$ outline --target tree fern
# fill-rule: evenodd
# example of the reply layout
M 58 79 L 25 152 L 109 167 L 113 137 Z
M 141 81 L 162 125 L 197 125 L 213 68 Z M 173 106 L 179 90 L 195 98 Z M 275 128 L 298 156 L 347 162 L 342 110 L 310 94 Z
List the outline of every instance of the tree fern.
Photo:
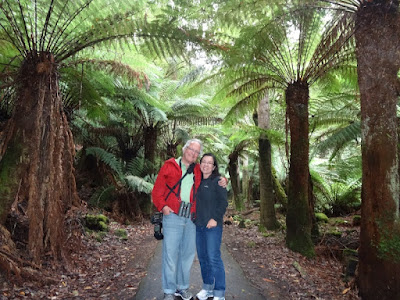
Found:
M 102 162 L 106 165 L 112 170 L 120 177 L 122 177 L 123 173 L 121 165 L 121 162 L 112 154 L 108 152 L 101 148 L 95 147 L 91 147 L 84 150 L 86 151 L 86 155 L 91 155 L 95 156 L 98 160 Z
M 128 187 L 133 191 L 139 192 L 140 193 L 151 194 L 153 188 L 153 184 L 146 181 L 146 179 L 137 176 L 131 175 L 129 175 L 125 177 Z

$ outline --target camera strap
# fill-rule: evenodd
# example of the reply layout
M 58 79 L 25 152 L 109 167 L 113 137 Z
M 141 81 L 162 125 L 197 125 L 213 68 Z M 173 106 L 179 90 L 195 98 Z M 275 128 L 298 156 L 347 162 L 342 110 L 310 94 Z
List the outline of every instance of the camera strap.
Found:
M 186 177 L 187 174 L 189 174 L 193 173 L 195 165 L 195 163 L 192 163 L 187 169 L 185 173 L 172 188 L 167 183 L 166 185 L 169 190 L 169 192 L 166 197 L 165 200 L 166 201 L 171 193 L 174 193 L 179 200 L 180 198 L 180 192 L 181 184 L 182 180 Z M 179 165 L 180 169 L 182 169 L 181 158 L 179 161 Z M 175 190 L 178 185 L 178 189 L 176 193 Z

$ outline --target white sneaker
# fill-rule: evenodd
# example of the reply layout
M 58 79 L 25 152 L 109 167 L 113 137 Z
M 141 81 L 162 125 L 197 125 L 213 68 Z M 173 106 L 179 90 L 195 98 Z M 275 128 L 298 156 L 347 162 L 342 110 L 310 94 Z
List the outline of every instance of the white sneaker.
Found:
M 197 293 L 196 297 L 198 298 L 196 299 L 203 300 L 207 300 L 209 297 L 213 297 L 213 291 L 211 290 L 207 290 L 203 289 L 198 293 Z
M 212 299 L 217 300 L 225 300 L 225 297 L 215 297 Z

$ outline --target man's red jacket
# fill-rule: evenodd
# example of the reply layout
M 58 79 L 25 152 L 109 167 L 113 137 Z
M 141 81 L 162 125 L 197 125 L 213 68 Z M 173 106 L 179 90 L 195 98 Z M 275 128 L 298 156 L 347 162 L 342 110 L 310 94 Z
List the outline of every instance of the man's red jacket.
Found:
M 175 187 L 174 192 L 168 193 L 171 191 L 168 186 L 172 188 L 182 177 L 182 171 L 180 167 L 176 162 L 175 158 L 169 158 L 164 164 L 161 168 L 159 172 L 155 183 L 152 192 L 152 200 L 158 211 L 161 211 L 164 206 L 168 206 L 176 213 L 178 213 L 180 205 L 181 199 L 176 196 L 177 191 L 178 193 L 179 186 Z M 198 188 L 200 184 L 201 180 L 201 174 L 200 165 L 197 163 L 194 169 L 194 183 L 191 192 L 190 202 L 192 203 L 191 210 L 191 214 L 195 213 L 196 207 L 195 203 L 195 199 L 193 199 L 193 194 Z M 168 199 L 165 198 L 169 194 Z

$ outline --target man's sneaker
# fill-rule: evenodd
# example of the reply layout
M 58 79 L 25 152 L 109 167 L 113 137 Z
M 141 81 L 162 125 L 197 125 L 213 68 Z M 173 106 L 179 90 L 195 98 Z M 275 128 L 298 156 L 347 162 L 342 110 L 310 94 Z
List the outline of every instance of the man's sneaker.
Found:
M 215 297 L 212 299 L 217 300 L 225 300 L 225 297 Z
M 198 300 L 207 300 L 209 297 L 213 297 L 213 292 L 212 290 L 208 290 L 202 289 L 196 296 Z
M 175 299 L 174 294 L 164 294 L 164 298 L 162 299 L 167 300 L 174 300 Z
M 178 290 L 175 292 L 175 296 L 179 296 L 184 300 L 189 300 L 191 299 L 193 295 L 187 290 L 189 289 L 185 289 L 183 290 Z

